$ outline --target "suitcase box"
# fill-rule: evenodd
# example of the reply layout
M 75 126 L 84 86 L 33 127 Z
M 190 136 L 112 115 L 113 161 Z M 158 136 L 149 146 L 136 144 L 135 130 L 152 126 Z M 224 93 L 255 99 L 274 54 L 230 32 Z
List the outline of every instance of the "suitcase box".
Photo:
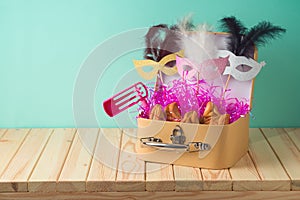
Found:
M 136 147 L 139 158 L 146 161 L 156 162 L 186 166 L 201 168 L 218 169 L 228 168 L 234 165 L 248 150 L 249 124 L 249 114 L 228 125 L 212 125 L 196 124 L 176 122 L 154 120 L 142 118 L 137 118 L 138 129 L 137 134 L 138 140 Z M 231 78 L 227 87 L 232 89 L 231 96 L 239 98 L 245 98 L 250 100 L 250 108 L 251 104 L 254 83 L 254 79 L 249 81 L 238 81 L 233 78 Z M 185 137 L 185 148 L 173 145 L 171 138 L 173 132 L 179 125 Z M 220 49 L 225 49 L 224 42 L 228 34 L 220 33 L 213 33 L 220 44 Z M 150 145 L 157 145 L 157 142 L 152 142 L 153 138 L 161 140 L 159 147 L 154 147 Z M 257 60 L 257 49 L 253 47 L 253 58 Z M 210 148 L 202 151 L 200 146 L 198 145 L 206 145 Z M 173 77 L 163 76 L 164 81 L 170 81 Z M 164 145 L 173 146 L 177 148 L 170 148 L 160 147 Z M 223 75 L 222 82 L 226 81 L 228 75 Z M 198 147 L 194 148 L 196 144 Z

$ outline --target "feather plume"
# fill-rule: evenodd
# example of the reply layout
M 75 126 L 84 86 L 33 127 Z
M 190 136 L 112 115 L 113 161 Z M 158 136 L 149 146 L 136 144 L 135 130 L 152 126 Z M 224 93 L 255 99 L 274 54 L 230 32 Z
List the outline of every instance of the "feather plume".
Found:
M 278 26 L 275 26 L 269 22 L 265 21 L 263 21 L 258 24 L 250 29 L 245 36 L 242 41 L 238 48 L 237 53 L 237 55 L 245 55 L 250 47 L 254 45 L 257 46 L 262 46 L 269 42 L 269 40 L 278 38 L 282 34 L 286 32 L 286 29 L 282 28 Z
M 160 24 L 158 25 L 152 26 L 148 31 L 145 37 L 145 39 L 146 47 L 144 53 L 144 58 L 156 61 L 159 61 L 159 59 L 161 52 L 161 46 L 164 40 L 165 40 L 167 29 L 168 31 L 168 26 L 164 24 Z
M 229 17 L 226 17 L 220 20 L 223 31 L 226 32 L 230 33 L 228 44 L 227 48 L 232 52 L 235 54 L 236 54 L 239 46 L 241 42 L 243 36 L 247 30 L 247 28 L 243 25 L 241 21 L 238 20 L 233 16 Z
M 210 27 L 206 24 L 199 25 L 196 27 L 192 24 L 191 18 L 187 17 L 188 18 L 185 18 L 177 24 L 179 30 L 182 34 L 181 39 L 181 47 L 184 51 L 184 55 L 192 61 L 198 64 L 199 64 L 206 60 L 213 58 L 215 58 L 217 53 L 217 46 L 216 41 L 213 34 L 209 34 L 208 32 L 211 31 L 211 27 Z
M 163 41 L 161 49 L 161 55 L 160 59 L 172 53 L 175 53 L 181 50 L 180 43 L 180 34 L 177 27 L 176 26 L 172 26 L 167 30 L 167 34 L 164 41 Z M 173 64 L 169 65 L 167 66 L 173 66 L 171 65 Z
M 193 31 L 195 30 L 195 26 L 192 20 L 192 14 L 190 14 L 186 16 L 182 18 L 182 19 L 178 21 L 176 25 L 174 25 L 181 33 L 185 33 L 189 31 Z
M 144 54 L 144 58 L 156 61 L 160 61 L 163 57 L 169 54 L 177 52 L 180 50 L 180 46 L 178 45 L 180 37 L 179 37 L 175 27 L 173 27 L 169 28 L 167 25 L 163 24 L 159 24 L 159 25 L 152 26 L 148 31 L 145 37 L 146 48 L 145 49 Z

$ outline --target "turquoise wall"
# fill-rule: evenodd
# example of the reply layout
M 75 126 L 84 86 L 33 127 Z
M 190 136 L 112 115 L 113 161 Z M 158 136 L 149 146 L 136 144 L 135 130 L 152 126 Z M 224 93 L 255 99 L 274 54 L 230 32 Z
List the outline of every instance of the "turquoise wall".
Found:
M 72 103 L 74 85 L 81 66 L 92 50 L 111 36 L 131 29 L 146 27 L 159 23 L 175 23 L 177 19 L 191 12 L 194 13 L 194 22 L 206 22 L 216 26 L 219 19 L 225 16 L 234 15 L 243 21 L 246 25 L 251 26 L 262 20 L 268 20 L 287 29 L 287 32 L 282 39 L 274 41 L 268 46 L 259 49 L 259 60 L 264 60 L 268 63 L 256 79 L 253 106 L 253 113 L 256 118 L 251 120 L 251 127 L 277 127 L 300 126 L 300 94 L 299 90 L 300 80 L 299 54 L 298 49 L 300 42 L 300 13 L 299 15 L 300 1 L 294 0 L 254 0 L 250 1 L 232 0 L 187 0 L 183 1 L 165 0 L 126 0 L 122 1 L 116 0 L 105 1 L 101 0 L 65 0 L 61 1 L 45 0 L 0 0 L 0 89 L 1 93 L 0 102 L 0 127 L 71 127 L 75 126 Z M 100 106 L 101 102 L 112 94 L 116 85 L 112 84 L 121 78 L 123 73 L 132 70 L 131 58 L 141 58 L 141 51 L 126 55 L 113 62 L 110 69 L 112 73 L 106 73 L 95 90 L 95 114 L 103 127 L 111 127 L 116 125 L 113 119 L 106 116 Z

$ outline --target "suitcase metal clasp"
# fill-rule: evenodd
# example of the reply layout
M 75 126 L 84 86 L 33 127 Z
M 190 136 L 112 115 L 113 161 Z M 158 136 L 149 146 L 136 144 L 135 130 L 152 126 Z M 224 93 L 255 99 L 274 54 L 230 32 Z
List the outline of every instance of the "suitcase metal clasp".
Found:
M 173 132 L 171 136 L 170 135 L 170 140 L 171 140 L 173 144 L 184 144 L 186 140 L 186 136 L 185 138 L 182 128 L 178 125 L 176 125 L 176 126 L 173 130 Z
M 198 142 L 187 142 L 189 143 L 185 144 L 186 137 L 184 136 L 182 128 L 181 128 L 178 124 L 173 131 L 171 137 L 170 135 L 170 139 L 172 142 L 171 144 L 167 143 L 163 143 L 161 139 L 160 138 L 150 137 L 140 138 L 140 142 L 144 145 L 160 148 L 177 149 L 183 149 L 188 152 L 192 152 L 209 150 L 210 149 L 210 145 L 206 143 Z

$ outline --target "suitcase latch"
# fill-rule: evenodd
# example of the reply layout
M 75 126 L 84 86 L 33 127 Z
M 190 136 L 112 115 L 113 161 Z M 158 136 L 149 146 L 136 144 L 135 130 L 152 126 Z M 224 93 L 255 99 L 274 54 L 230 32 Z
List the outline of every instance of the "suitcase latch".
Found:
M 189 143 L 185 144 L 186 137 L 184 136 L 182 128 L 178 125 L 177 125 L 173 131 L 171 136 L 170 137 L 171 142 L 172 140 L 172 144 L 167 143 L 163 143 L 163 142 L 160 138 L 150 137 L 140 138 L 140 142 L 144 145 L 160 148 L 179 149 L 183 149 L 188 152 L 192 152 L 209 150 L 210 149 L 210 145 L 206 143 L 198 142 L 187 142 Z
M 173 130 L 171 137 L 170 135 L 170 140 L 171 140 L 173 144 L 184 144 L 186 140 L 186 136 L 185 138 L 182 128 L 178 125 L 176 125 L 176 126 Z

